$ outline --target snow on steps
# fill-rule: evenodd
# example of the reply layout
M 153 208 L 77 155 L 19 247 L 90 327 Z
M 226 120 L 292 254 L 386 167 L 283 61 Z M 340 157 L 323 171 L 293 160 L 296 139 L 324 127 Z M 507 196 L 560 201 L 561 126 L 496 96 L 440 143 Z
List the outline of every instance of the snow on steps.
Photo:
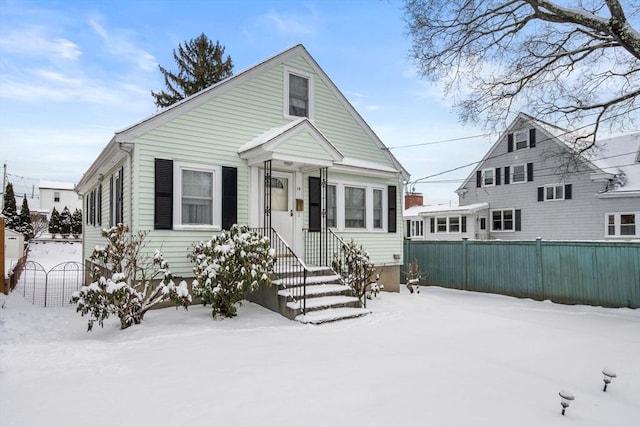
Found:
M 338 307 L 343 307 L 348 305 L 359 304 L 358 298 L 350 296 L 340 295 L 335 296 L 330 296 L 307 298 L 306 305 L 306 310 L 311 310 L 323 308 Z M 287 302 L 287 306 L 292 309 L 302 309 L 302 300 Z
M 320 324 L 340 320 L 355 318 L 370 314 L 372 311 L 362 308 L 343 307 L 341 308 L 332 308 L 309 312 L 305 315 L 300 314 L 294 319 L 302 323 Z

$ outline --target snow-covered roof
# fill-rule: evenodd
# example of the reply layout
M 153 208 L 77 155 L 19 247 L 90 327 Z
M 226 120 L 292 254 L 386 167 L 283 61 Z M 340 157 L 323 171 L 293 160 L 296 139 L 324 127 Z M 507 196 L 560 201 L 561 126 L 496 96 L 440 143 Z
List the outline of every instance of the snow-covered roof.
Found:
M 444 204 L 414 206 L 404 210 L 403 217 L 425 216 L 432 214 L 465 213 L 474 213 L 480 210 L 489 208 L 489 203 L 477 203 L 463 206 Z
M 75 187 L 74 183 L 65 182 L 49 181 L 41 180 L 39 183 L 39 188 L 42 189 L 68 190 L 69 190 L 73 191 Z
M 597 141 L 598 151 L 586 156 L 590 161 L 604 172 L 616 175 L 615 182 L 609 192 L 619 192 L 640 191 L 640 132 L 636 133 L 614 137 Z

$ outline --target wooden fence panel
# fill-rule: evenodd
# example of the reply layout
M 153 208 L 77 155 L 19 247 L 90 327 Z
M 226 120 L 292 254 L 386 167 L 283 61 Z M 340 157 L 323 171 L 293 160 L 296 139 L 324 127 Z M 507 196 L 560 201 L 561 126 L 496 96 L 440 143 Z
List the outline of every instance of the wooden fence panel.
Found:
M 549 299 L 558 303 L 600 305 L 610 307 L 640 307 L 640 244 L 625 242 L 548 242 L 540 240 L 534 241 L 445 241 L 405 241 L 405 265 L 415 259 L 423 270 L 429 272 L 427 284 L 459 289 L 501 294 L 540 300 Z

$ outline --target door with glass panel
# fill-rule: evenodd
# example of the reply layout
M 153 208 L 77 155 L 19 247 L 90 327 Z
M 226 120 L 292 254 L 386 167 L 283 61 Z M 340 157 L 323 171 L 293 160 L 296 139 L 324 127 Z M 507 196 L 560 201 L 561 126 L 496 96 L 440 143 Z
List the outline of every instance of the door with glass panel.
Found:
M 272 226 L 291 247 L 293 249 L 295 241 L 294 226 L 294 222 L 293 189 L 294 185 L 293 180 L 293 174 L 284 172 L 273 171 L 270 182 L 271 190 L 271 222 Z

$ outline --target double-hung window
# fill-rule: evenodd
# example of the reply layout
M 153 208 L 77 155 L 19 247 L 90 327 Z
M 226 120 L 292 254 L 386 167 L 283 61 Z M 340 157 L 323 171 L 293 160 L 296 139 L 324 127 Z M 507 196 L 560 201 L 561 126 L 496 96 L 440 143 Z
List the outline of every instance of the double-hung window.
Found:
M 491 212 L 492 222 L 492 231 L 514 231 L 514 209 L 507 209 L 505 210 L 495 210 Z
M 219 201 L 221 194 L 221 168 L 217 166 L 183 163 L 176 162 L 174 169 L 174 188 L 178 194 L 174 194 L 174 229 L 187 228 L 221 228 L 221 207 Z
M 605 232 L 607 237 L 640 237 L 640 229 L 639 225 L 640 221 L 640 212 L 632 212 L 630 213 L 610 213 L 605 215 L 606 223 L 606 228 Z
M 515 133 L 514 136 L 515 146 L 516 150 L 524 149 L 529 147 L 529 131 L 527 130 L 525 131 L 520 131 Z
M 421 220 L 411 220 L 410 223 L 410 236 L 412 237 L 423 236 L 424 234 L 424 222 Z
M 483 182 L 483 186 L 491 186 L 495 185 L 495 170 L 493 169 L 483 169 L 482 172 Z
M 366 228 L 366 189 L 364 188 L 344 186 L 345 196 L 345 228 Z
M 313 88 L 314 84 L 314 80 L 313 75 L 300 70 L 296 70 L 291 68 L 285 67 L 285 88 L 284 110 L 285 116 L 292 118 L 302 117 L 306 117 L 313 120 L 314 116 L 314 92 Z
M 513 183 L 517 183 L 526 182 L 526 169 L 525 165 L 517 165 L 512 167 L 512 171 L 511 182 Z
M 60 192 L 56 192 L 58 191 L 54 192 L 54 202 L 56 203 L 60 202 Z

